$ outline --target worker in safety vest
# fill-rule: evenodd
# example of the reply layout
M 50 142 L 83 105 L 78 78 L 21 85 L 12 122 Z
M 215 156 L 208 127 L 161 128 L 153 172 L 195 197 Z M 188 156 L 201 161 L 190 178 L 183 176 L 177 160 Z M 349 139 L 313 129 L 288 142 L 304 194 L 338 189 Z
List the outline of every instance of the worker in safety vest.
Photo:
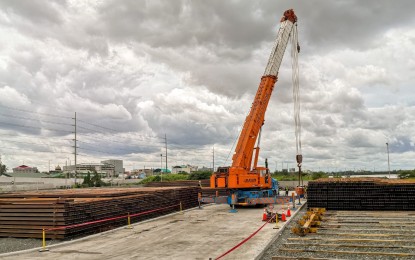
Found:
M 288 197 L 289 190 L 287 185 L 285 188 L 286 197 L 287 195 Z

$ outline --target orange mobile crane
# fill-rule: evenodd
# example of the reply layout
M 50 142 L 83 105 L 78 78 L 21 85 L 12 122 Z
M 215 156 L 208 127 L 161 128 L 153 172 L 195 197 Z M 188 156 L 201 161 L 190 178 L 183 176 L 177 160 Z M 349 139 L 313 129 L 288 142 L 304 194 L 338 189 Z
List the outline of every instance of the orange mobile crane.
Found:
M 297 18 L 293 10 L 291 9 L 284 12 L 276 39 L 273 48 L 250 111 L 244 123 L 232 160 L 232 166 L 228 167 L 218 167 L 217 171 L 211 176 L 210 183 L 210 188 L 222 188 L 228 191 L 229 196 L 204 197 L 199 194 L 199 202 L 205 202 L 226 203 L 233 205 L 277 204 L 278 185 L 277 181 L 272 178 L 266 161 L 265 167 L 258 166 L 258 160 L 260 148 L 259 146 L 262 126 L 264 122 L 265 113 L 275 84 L 278 78 L 278 73 L 287 44 L 291 38 L 293 45 L 292 49 L 293 61 L 293 69 L 296 65 L 297 67 L 293 73 L 294 85 L 294 90 L 298 84 L 298 70 L 297 60 L 299 49 L 297 34 Z M 299 153 L 297 144 L 297 162 L 301 170 L 302 157 Z M 294 101 L 299 103 L 298 86 L 294 96 Z M 296 114 L 299 121 L 299 105 Z

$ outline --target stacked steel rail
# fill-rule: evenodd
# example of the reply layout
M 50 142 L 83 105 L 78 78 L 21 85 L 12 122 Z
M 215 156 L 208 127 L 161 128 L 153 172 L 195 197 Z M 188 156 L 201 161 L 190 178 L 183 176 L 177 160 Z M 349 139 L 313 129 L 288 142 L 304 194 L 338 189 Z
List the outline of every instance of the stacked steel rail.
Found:
M 225 188 L 210 188 L 210 179 L 205 179 L 201 180 L 182 180 L 178 181 L 162 182 L 151 182 L 144 185 L 147 187 L 169 187 L 173 186 L 182 187 L 199 186 L 201 189 L 201 195 L 205 197 L 224 196 L 230 196 L 230 190 Z
M 205 179 L 203 180 L 182 180 L 178 181 L 160 182 L 151 182 L 144 185 L 147 187 L 187 187 L 196 186 L 209 187 L 210 183 L 210 181 L 209 179 Z
M 164 215 L 179 210 L 180 202 L 184 209 L 198 206 L 197 196 L 200 191 L 200 187 L 161 187 L 159 188 L 136 188 L 114 189 L 92 189 L 58 190 L 35 192 L 19 192 L 0 194 L 0 237 L 15 237 L 42 238 L 42 229 L 57 228 L 77 224 L 112 218 L 122 215 L 146 212 L 156 209 L 160 210 L 137 216 L 131 218 L 131 222 L 135 222 Z M 89 225 L 52 230 L 46 233 L 46 238 L 65 239 L 100 232 L 127 224 L 126 218 L 110 221 L 94 223 Z
M 307 196 L 309 208 L 324 208 L 334 210 L 415 210 L 415 180 L 395 180 L 376 178 L 327 178 L 314 181 L 310 181 L 308 185 Z

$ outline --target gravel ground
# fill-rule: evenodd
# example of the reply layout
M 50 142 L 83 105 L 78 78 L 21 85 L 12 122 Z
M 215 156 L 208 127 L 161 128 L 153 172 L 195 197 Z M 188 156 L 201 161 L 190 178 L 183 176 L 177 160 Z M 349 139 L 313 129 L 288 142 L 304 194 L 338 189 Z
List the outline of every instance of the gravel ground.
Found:
M 374 255 L 350 254 L 319 253 L 313 252 L 294 252 L 280 251 L 281 248 L 292 249 L 322 250 L 329 251 L 370 252 L 395 253 L 406 253 L 415 254 L 414 234 L 415 230 L 414 218 L 409 216 L 407 212 L 403 212 L 401 217 L 399 212 L 394 212 L 392 217 L 385 213 L 375 216 L 368 216 L 364 214 L 372 214 L 372 212 L 343 212 L 329 211 L 323 222 L 323 227 L 326 223 L 335 225 L 339 222 L 344 222 L 340 228 L 326 230 L 324 229 L 319 229 L 317 234 L 309 234 L 304 237 L 300 237 L 291 233 L 291 227 L 295 225 L 295 222 L 303 216 L 306 210 L 304 208 L 286 228 L 282 233 L 279 238 L 265 253 L 261 260 L 271 260 L 273 256 L 279 256 L 311 258 L 350 259 L 374 259 L 378 260 L 395 259 L 415 259 L 415 256 L 409 256 L 405 257 Z M 348 242 L 340 241 L 330 241 L 330 239 L 368 239 L 391 240 L 408 240 L 410 241 L 388 242 L 372 242 L 352 241 Z M 366 245 L 374 247 L 368 248 L 363 248 L 340 246 L 320 246 L 320 244 Z M 290 238 L 311 239 L 312 240 L 303 241 L 287 240 Z M 413 248 L 385 248 L 389 246 L 408 246 Z M 384 224 L 374 223 L 364 223 L 365 221 L 384 222 Z M 298 245 L 283 245 L 286 243 L 295 243 Z M 316 246 L 309 245 L 309 247 L 303 243 L 316 244 Z M 394 224 L 393 222 L 402 223 L 403 227 L 398 225 L 402 224 Z
M 291 233 L 291 229 L 296 223 L 296 221 L 300 220 L 307 210 L 307 206 L 304 206 L 300 211 L 288 225 L 287 225 L 282 233 L 280 233 L 280 237 L 274 242 L 264 254 L 261 260 L 272 260 L 273 255 L 274 256 L 279 255 L 278 250 L 282 245 L 283 244 L 287 242 L 287 238 L 290 237 Z
M 0 238 L 0 254 L 5 253 L 23 250 L 34 248 L 37 248 L 42 246 L 42 240 L 38 239 L 18 238 Z M 63 242 L 59 240 L 46 240 L 46 244 L 49 245 L 55 244 L 61 242 Z

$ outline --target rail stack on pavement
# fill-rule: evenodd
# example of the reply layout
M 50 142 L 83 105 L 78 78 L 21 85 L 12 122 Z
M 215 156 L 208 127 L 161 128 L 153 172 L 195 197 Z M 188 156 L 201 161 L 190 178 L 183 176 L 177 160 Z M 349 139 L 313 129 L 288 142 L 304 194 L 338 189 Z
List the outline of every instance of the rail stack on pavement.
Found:
M 408 180 L 373 178 L 325 178 L 309 182 L 307 191 L 308 195 L 308 208 L 325 208 L 329 210 L 381 210 L 396 211 L 415 210 L 415 180 Z
M 19 192 L 0 194 L 0 237 L 13 237 L 42 238 L 42 228 L 48 229 L 111 218 L 122 215 L 146 212 L 154 209 L 167 208 L 162 210 L 131 218 L 131 223 L 160 216 L 180 210 L 179 203 L 185 209 L 198 206 L 197 196 L 200 191 L 200 187 L 161 187 L 159 188 L 135 188 L 113 189 L 92 189 L 58 190 L 35 192 Z M 61 239 L 71 238 L 104 231 L 127 224 L 126 219 L 118 219 L 112 221 L 95 223 L 90 225 L 53 230 L 46 233 L 46 238 Z
M 144 185 L 144 186 L 149 187 L 188 187 L 199 186 L 199 184 L 203 187 L 209 187 L 210 183 L 210 181 L 209 179 L 206 179 L 202 180 L 182 180 L 178 181 L 160 182 L 150 182 Z

